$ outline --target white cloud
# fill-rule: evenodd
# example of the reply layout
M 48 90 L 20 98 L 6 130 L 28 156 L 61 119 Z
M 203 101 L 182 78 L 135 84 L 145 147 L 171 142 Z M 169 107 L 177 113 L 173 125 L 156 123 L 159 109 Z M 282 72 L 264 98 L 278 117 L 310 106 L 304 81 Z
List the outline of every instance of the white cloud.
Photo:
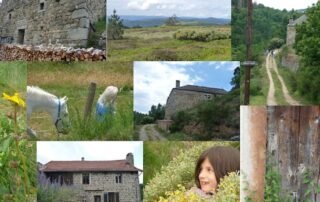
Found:
M 291 10 L 292 9 L 301 9 L 306 8 L 312 6 L 312 4 L 317 2 L 317 0 L 302 0 L 304 1 L 298 0 L 283 0 L 279 1 L 269 0 L 254 0 L 254 2 L 263 4 L 266 6 L 274 8 Z
M 156 105 L 159 103 L 166 104 L 166 100 L 172 88 L 174 88 L 176 80 L 180 80 L 180 84 L 181 86 L 189 84 L 191 85 L 201 80 L 200 76 L 192 78 L 190 75 L 188 75 L 183 65 L 188 65 L 185 63 L 181 63 L 181 67 L 175 63 L 163 62 L 134 62 L 134 108 L 135 110 L 143 113 L 147 113 L 152 105 Z
M 159 4 L 160 1 L 158 0 L 132 0 L 128 2 L 127 7 L 133 9 L 142 10 L 146 10 L 150 8 L 151 6 Z

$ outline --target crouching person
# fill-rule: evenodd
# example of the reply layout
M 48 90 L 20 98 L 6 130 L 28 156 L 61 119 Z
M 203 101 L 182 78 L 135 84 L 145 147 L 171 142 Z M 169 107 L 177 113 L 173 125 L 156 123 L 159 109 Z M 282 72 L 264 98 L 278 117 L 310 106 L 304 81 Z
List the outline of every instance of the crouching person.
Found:
M 108 86 L 102 94 L 100 95 L 96 105 L 96 118 L 98 121 L 102 121 L 104 120 L 106 115 L 108 114 L 110 115 L 114 115 L 116 110 L 115 109 L 115 102 L 117 97 L 118 89 L 118 88 L 114 86 Z

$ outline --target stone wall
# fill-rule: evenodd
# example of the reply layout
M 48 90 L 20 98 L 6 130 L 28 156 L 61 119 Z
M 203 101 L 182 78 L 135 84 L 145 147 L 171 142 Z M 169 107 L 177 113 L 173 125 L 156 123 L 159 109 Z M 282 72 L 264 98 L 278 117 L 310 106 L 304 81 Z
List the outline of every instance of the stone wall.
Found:
M 170 120 L 173 115 L 179 111 L 191 108 L 200 103 L 204 101 L 211 100 L 217 95 L 199 92 L 182 90 L 173 89 L 170 94 L 167 100 L 165 111 L 165 118 L 166 120 Z
M 77 47 L 86 47 L 89 34 L 91 29 L 90 25 L 106 15 L 106 0 L 20 0 L 16 1 L 12 0 L 4 0 L 0 8 L 0 28 L 1 26 L 0 38 L 7 39 L 8 37 L 12 37 L 14 43 L 33 45 L 48 44 L 62 44 L 66 46 Z
M 73 181 L 74 185 L 82 187 L 85 193 L 80 194 L 86 196 L 87 202 L 94 202 L 94 196 L 101 195 L 101 201 L 104 201 L 104 193 L 111 192 L 119 192 L 119 198 L 121 202 L 137 202 L 141 201 L 140 196 L 140 192 L 138 174 L 137 172 L 131 172 L 133 173 L 125 172 L 112 173 L 110 172 L 106 173 L 102 173 L 96 172 L 98 173 L 90 173 L 90 184 L 86 185 L 87 184 L 82 184 L 82 173 L 73 173 Z M 116 176 L 120 174 L 122 175 L 122 183 L 116 183 Z
M 296 30 L 294 25 L 290 25 L 290 23 L 287 27 L 287 33 L 286 44 L 289 45 L 293 45 L 295 42 Z

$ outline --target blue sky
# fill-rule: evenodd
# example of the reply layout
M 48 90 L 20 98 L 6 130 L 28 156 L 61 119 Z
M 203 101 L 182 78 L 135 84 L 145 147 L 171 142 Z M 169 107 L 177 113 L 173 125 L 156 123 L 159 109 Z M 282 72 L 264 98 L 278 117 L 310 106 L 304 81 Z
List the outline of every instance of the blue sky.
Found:
M 162 0 L 107 0 L 107 8 L 108 16 L 116 8 L 118 15 L 133 15 L 156 16 L 171 16 L 175 14 L 179 17 L 185 16 L 192 17 L 207 17 L 226 18 L 231 19 L 231 1 L 219 0 Z
M 127 154 L 131 152 L 134 156 L 134 163 L 137 168 L 143 169 L 143 142 L 136 142 L 132 141 L 128 142 L 114 141 L 109 142 L 103 141 L 41 141 L 37 141 L 37 161 L 43 164 L 47 163 L 53 160 L 81 160 L 81 157 L 83 157 L 87 160 L 118 160 L 125 159 Z M 141 184 L 143 181 L 143 174 L 138 177 Z
M 176 80 L 180 80 L 180 86 L 189 85 L 205 86 L 208 87 L 221 88 L 229 91 L 232 87 L 230 83 L 232 76 L 233 78 L 234 69 L 239 66 L 239 62 L 225 61 L 227 62 L 134 62 L 134 110 L 142 113 L 146 113 L 150 110 L 151 106 L 160 103 L 164 105 L 171 90 L 171 89 L 175 87 Z

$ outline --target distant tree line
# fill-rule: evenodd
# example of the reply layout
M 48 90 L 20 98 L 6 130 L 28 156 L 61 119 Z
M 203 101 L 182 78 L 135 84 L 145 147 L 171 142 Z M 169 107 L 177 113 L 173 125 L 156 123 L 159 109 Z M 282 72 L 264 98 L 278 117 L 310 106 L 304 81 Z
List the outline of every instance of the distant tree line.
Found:
M 152 105 L 148 113 L 149 114 L 145 114 L 138 112 L 135 111 L 134 114 L 134 119 L 135 125 L 148 124 L 155 123 L 155 121 L 164 119 L 165 111 L 165 106 L 159 103 L 156 107 L 156 105 Z

